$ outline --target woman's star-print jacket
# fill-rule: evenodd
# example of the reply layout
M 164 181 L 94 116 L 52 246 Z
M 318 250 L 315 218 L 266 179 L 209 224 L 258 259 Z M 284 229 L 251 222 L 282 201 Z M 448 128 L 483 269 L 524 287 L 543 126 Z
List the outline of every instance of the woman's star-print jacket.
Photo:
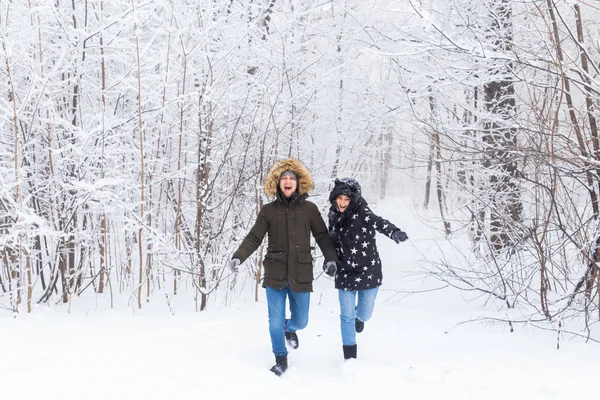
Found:
M 364 199 L 360 198 L 358 205 L 341 214 L 335 206 L 331 207 L 328 215 L 329 223 L 329 236 L 336 249 L 338 260 L 338 269 L 335 276 L 335 288 L 347 290 L 363 290 L 377 287 L 382 284 L 382 265 L 376 245 L 376 232 L 379 232 L 391 238 L 392 233 L 398 229 L 394 224 L 372 212 Z

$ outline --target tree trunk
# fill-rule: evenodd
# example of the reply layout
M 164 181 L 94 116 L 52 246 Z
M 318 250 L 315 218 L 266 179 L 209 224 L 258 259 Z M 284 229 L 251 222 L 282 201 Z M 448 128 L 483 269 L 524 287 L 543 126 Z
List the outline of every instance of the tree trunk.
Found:
M 136 22 L 134 22 L 133 30 L 134 29 L 136 52 L 137 74 L 137 99 L 138 105 L 137 109 L 139 138 L 140 166 L 140 182 L 141 186 L 140 193 L 140 218 L 138 232 L 139 283 L 138 290 L 138 307 L 141 308 L 142 304 L 141 298 L 144 275 L 143 238 L 143 228 L 145 209 L 145 174 L 144 151 L 144 138 L 143 129 L 142 106 L 141 68 L 141 59 L 139 41 Z M 135 4 L 135 0 L 132 0 L 132 9 L 134 14 L 136 13 Z
M 490 179 L 488 183 L 492 190 L 490 213 L 490 241 L 494 249 L 498 251 L 514 243 L 514 225 L 521 220 L 521 209 L 519 189 L 517 183 L 518 167 L 514 152 L 517 142 L 517 130 L 512 127 L 515 114 L 515 108 L 514 85 L 511 77 L 513 67 L 511 62 L 507 62 L 503 65 L 495 66 L 489 74 L 497 79 L 484 84 L 484 102 L 486 109 L 493 117 L 484 121 L 484 129 L 483 142 L 485 147 L 484 154 L 483 167 L 489 171 Z M 501 0 L 496 2 L 491 2 L 491 11 L 492 25 L 489 29 L 490 38 L 496 51 L 500 53 L 506 53 L 512 51 L 512 19 L 511 4 L 509 0 Z

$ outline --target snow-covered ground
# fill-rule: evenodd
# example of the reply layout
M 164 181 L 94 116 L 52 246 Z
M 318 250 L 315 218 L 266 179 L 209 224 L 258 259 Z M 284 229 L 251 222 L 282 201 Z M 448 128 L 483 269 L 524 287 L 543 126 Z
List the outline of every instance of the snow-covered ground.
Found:
M 300 347 L 289 354 L 290 369 L 280 378 L 268 371 L 274 361 L 270 346 L 263 289 L 258 303 L 240 297 L 230 306 L 217 305 L 205 312 L 194 312 L 190 294 L 171 299 L 174 316 L 162 296 L 157 296 L 139 312 L 125 307 L 108 311 L 108 298 L 77 299 L 68 314 L 65 306 L 37 306 L 31 315 L 20 314 L 16 319 L 6 312 L 0 314 L 0 393 L 4 399 L 255 399 L 570 399 L 591 398 L 597 391 L 594 384 L 600 356 L 600 345 L 560 335 L 560 350 L 556 350 L 558 335 L 554 332 L 519 326 L 511 333 L 505 324 L 461 323 L 495 311 L 479 309 L 480 302 L 466 302 L 462 294 L 450 289 L 429 290 L 443 285 L 415 273 L 425 256 L 435 258 L 444 238 L 417 219 L 410 204 L 392 200 L 372 205 L 375 212 L 392 221 L 408 233 L 410 241 L 398 245 L 383 236 L 377 237 L 384 268 L 384 279 L 372 318 L 358 337 L 358 360 L 343 361 L 337 298 L 332 281 L 323 274 L 315 283 L 309 325 L 299 333 Z

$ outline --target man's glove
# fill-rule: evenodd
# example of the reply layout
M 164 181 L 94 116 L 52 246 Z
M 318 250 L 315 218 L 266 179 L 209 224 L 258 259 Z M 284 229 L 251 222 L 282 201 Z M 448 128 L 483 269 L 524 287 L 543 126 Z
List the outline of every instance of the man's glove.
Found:
M 397 243 L 403 242 L 408 239 L 408 237 L 406 233 L 401 230 L 397 230 L 392 233 L 391 238 L 393 240 Z
M 237 274 L 239 271 L 240 259 L 236 258 L 232 258 L 229 262 L 228 266 L 231 272 Z
M 337 265 L 336 261 L 328 261 L 324 263 L 323 268 L 324 272 L 331 277 L 334 277 L 335 273 L 336 273 Z

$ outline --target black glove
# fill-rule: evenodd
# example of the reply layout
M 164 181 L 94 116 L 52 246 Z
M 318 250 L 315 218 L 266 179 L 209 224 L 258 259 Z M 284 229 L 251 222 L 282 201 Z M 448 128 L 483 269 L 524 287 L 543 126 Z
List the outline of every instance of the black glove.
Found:
M 230 260 L 228 266 L 231 272 L 235 274 L 237 274 L 239 271 L 240 260 L 238 258 L 234 258 Z
M 401 230 L 397 230 L 392 233 L 391 238 L 393 240 L 397 243 L 403 242 L 408 239 L 408 237 L 406 233 Z
M 323 268 L 324 272 L 331 277 L 334 277 L 335 273 L 336 273 L 337 265 L 336 261 L 328 261 L 324 263 Z

